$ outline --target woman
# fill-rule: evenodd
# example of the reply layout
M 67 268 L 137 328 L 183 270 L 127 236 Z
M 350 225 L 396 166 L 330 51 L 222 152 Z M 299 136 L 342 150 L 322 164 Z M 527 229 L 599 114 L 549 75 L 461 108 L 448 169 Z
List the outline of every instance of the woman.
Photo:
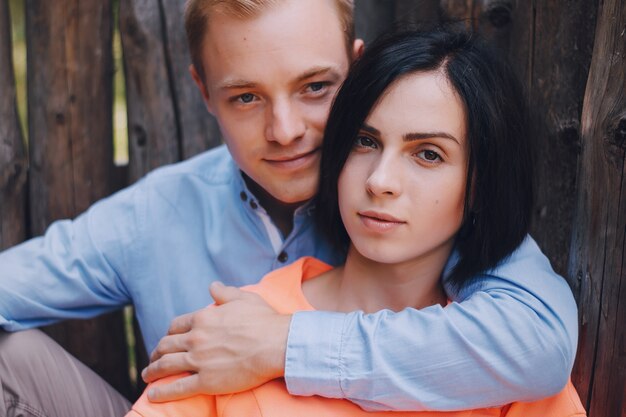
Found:
M 400 311 L 408 307 L 435 310 L 445 308 L 447 301 L 441 282 L 443 276 L 459 287 L 468 285 L 483 271 L 493 267 L 516 248 L 527 235 L 532 200 L 528 125 L 522 93 L 509 68 L 494 58 L 485 47 L 469 34 L 440 31 L 425 33 L 406 32 L 387 37 L 374 44 L 355 65 L 337 96 L 328 122 L 324 144 L 317 209 L 318 221 L 340 251 L 347 251 L 345 266 L 335 269 L 308 257 L 267 275 L 260 284 L 246 288 L 258 293 L 280 312 L 313 309 L 374 312 L 383 309 Z M 393 413 L 366 412 L 348 401 L 313 397 L 291 397 L 282 380 L 275 380 L 256 389 L 236 394 L 220 396 L 198 396 L 168 403 L 152 404 L 143 395 L 129 415 L 154 416 L 196 415 L 201 416 L 380 416 Z M 445 413 L 452 416 L 585 416 L 584 410 L 570 383 L 559 395 L 538 402 L 509 404 L 505 407 Z M 405 416 L 438 416 L 443 413 L 407 412 Z

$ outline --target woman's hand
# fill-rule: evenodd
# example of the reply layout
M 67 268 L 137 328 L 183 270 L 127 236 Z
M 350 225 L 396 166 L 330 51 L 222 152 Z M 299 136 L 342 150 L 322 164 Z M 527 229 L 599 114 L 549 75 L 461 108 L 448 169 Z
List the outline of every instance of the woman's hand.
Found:
M 281 315 L 268 305 L 260 296 L 215 282 L 210 289 L 216 305 L 178 317 L 172 321 L 167 336 L 163 337 L 151 355 L 151 364 L 142 371 L 142 378 L 148 383 L 164 377 L 185 372 L 191 373 L 170 383 L 150 388 L 148 396 L 151 401 L 160 402 L 179 399 L 199 394 L 220 394 L 238 392 L 256 387 L 274 378 L 282 377 L 284 373 L 286 344 L 291 315 Z

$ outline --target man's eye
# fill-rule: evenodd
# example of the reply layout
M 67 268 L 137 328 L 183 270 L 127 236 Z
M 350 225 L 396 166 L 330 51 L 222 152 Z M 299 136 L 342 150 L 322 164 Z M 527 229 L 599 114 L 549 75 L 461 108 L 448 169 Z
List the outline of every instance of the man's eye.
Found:
M 442 160 L 441 156 L 436 152 L 431 150 L 425 150 L 418 153 L 417 156 L 424 160 L 428 162 L 437 162 Z
M 314 83 L 309 83 L 306 87 L 306 91 L 312 93 L 318 93 L 322 92 L 328 87 L 329 83 L 325 82 L 312 82 Z
M 363 136 L 361 135 L 356 137 L 355 142 L 355 147 L 366 148 L 376 148 L 377 146 L 375 141 L 371 138 L 367 136 Z
M 237 99 L 239 101 L 242 103 L 247 104 L 253 102 L 255 97 L 253 94 L 249 93 L 245 93 L 238 96 Z

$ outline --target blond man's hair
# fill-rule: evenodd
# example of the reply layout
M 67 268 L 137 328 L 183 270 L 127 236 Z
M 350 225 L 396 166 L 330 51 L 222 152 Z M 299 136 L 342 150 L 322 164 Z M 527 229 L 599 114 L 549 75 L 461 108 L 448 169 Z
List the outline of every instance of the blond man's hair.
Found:
M 221 14 L 243 19 L 254 17 L 286 0 L 187 0 L 185 12 L 185 26 L 192 62 L 196 70 L 204 82 L 206 77 L 202 62 L 202 56 L 203 44 L 209 20 L 212 14 Z M 352 47 L 355 38 L 354 29 L 354 0 L 334 0 L 345 37 L 346 48 L 349 57 L 352 57 Z

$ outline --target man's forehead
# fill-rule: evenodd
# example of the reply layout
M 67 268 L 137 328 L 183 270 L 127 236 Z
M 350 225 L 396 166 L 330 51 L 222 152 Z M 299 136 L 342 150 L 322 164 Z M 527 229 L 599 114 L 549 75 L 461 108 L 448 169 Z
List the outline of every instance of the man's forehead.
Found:
M 243 16 L 232 13 L 220 12 L 211 13 L 208 22 L 208 29 L 205 35 L 205 41 L 209 41 L 206 37 L 220 40 L 225 33 L 233 33 L 228 29 L 235 27 L 238 34 L 251 40 L 259 36 L 263 37 L 268 35 L 277 38 L 281 36 L 290 36 L 302 34 L 316 30 L 320 34 L 337 36 L 337 40 L 346 40 L 342 21 L 334 0 L 281 0 L 267 5 L 252 14 Z
M 296 82 L 324 72 L 344 76 L 350 61 L 347 51 L 344 34 L 333 7 L 324 6 L 324 2 L 314 3 L 307 1 L 300 3 L 293 0 L 286 2 L 284 6 L 276 6 L 258 18 L 240 19 L 228 16 L 209 25 L 205 40 L 202 58 L 208 82 L 212 88 L 249 87 L 259 82 Z M 331 21 L 327 24 L 320 24 L 319 21 Z

